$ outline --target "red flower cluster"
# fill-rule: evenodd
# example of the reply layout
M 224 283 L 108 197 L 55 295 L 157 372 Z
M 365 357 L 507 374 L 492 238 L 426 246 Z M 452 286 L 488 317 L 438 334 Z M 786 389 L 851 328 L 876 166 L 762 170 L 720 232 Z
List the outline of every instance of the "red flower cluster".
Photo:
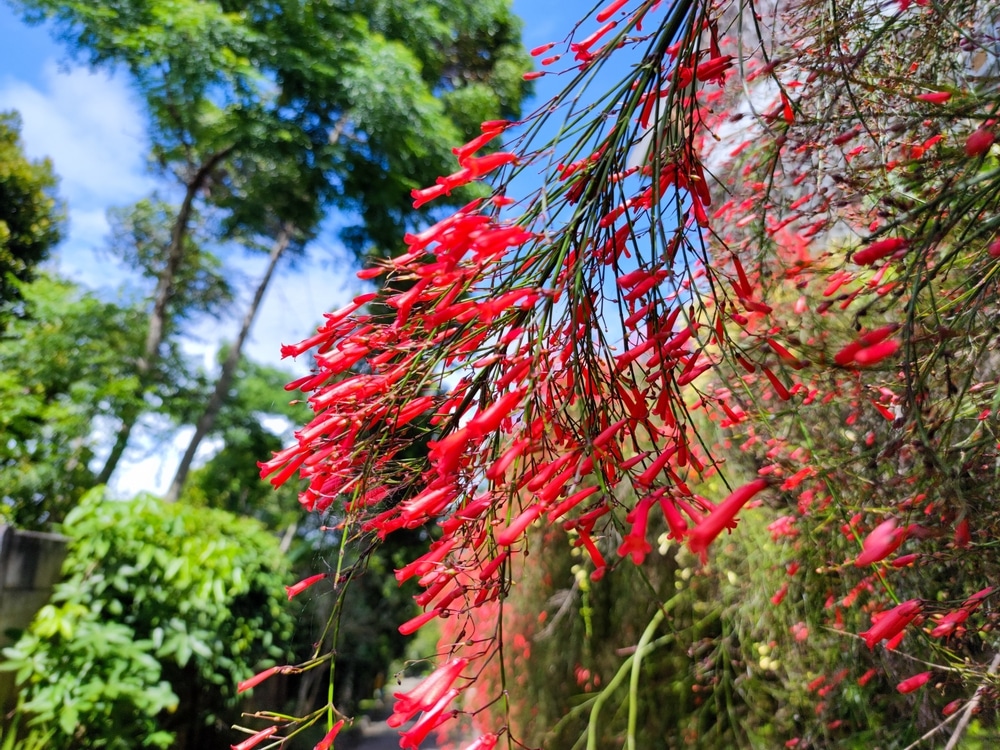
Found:
M 808 108 L 810 95 L 825 96 L 822 76 L 775 73 L 784 57 L 761 61 L 737 59 L 741 46 L 720 38 L 713 12 L 698 20 L 668 6 L 671 21 L 643 37 L 660 56 L 634 68 L 635 78 L 595 126 L 584 114 L 565 129 L 591 134 L 570 149 L 509 141 L 501 152 L 476 154 L 512 130 L 503 122 L 483 123 L 482 134 L 455 150 L 458 168 L 412 195 L 417 208 L 501 169 L 505 178 L 530 164 L 545 171 L 545 190 L 518 201 L 510 184 L 408 236 L 404 254 L 358 274 L 384 285 L 328 316 L 314 336 L 283 351 L 284 355 L 314 354 L 317 370 L 288 386 L 305 392 L 315 417 L 260 470 L 276 485 L 297 477 L 305 509 L 334 512 L 345 534 L 378 536 L 435 523 L 441 530 L 425 553 L 396 570 L 397 581 L 416 580 L 421 613 L 399 628 L 407 634 L 439 618 L 448 624 L 447 661 L 415 692 L 397 696 L 393 725 L 421 716 L 403 736 L 403 747 L 414 747 L 463 706 L 460 698 L 496 651 L 494 624 L 517 563 L 540 527 L 559 525 L 580 551 L 594 580 L 620 557 L 639 564 L 654 554 L 653 528 L 705 561 L 713 544 L 768 487 L 785 507 L 770 528 L 773 543 L 794 552 L 816 528 L 862 550 L 840 556 L 845 583 L 828 591 L 829 626 L 844 631 L 845 612 L 883 587 L 898 601 L 886 576 L 933 561 L 932 554 L 893 556 L 903 544 L 951 537 L 949 552 L 967 549 L 975 541 L 966 510 L 943 509 L 912 488 L 911 469 L 933 430 L 959 435 L 963 412 L 939 423 L 940 404 L 920 388 L 931 378 L 918 356 L 941 356 L 938 369 L 949 373 L 963 305 L 983 290 L 935 288 L 960 273 L 954 254 L 939 269 L 928 226 L 890 221 L 859 204 L 858 192 L 900 166 L 934 161 L 949 142 L 937 131 L 898 141 L 891 126 L 874 141 L 868 120 L 838 116 L 837 135 L 818 143 L 825 122 Z M 666 3 L 643 2 L 631 13 L 617 0 L 597 12 L 597 24 L 541 64 L 571 58 L 580 70 L 635 42 L 646 17 Z M 910 624 L 935 615 L 933 637 L 954 637 L 981 600 L 940 616 L 915 597 L 879 614 L 861 636 L 869 647 L 898 645 Z M 744 117 L 725 104 L 726 86 L 737 70 L 769 82 L 745 133 L 733 126 Z M 894 95 L 924 114 L 950 111 L 952 95 L 922 83 Z M 888 484 L 899 496 L 879 506 L 835 496 L 839 482 L 860 477 L 873 494 Z M 965 138 L 963 169 L 990 151 L 995 123 L 991 120 Z M 789 577 L 771 591 L 773 606 L 799 601 L 799 561 L 782 558 Z M 933 298 L 895 313 L 901 279 L 924 278 Z M 821 414 L 826 437 L 805 417 L 788 431 L 769 423 L 812 406 Z M 750 477 L 721 476 L 723 451 L 743 452 Z M 989 427 L 988 412 L 962 436 L 972 446 L 990 442 L 972 435 Z M 845 227 L 863 239 L 851 254 L 839 246 Z M 839 504 L 840 518 L 811 527 L 810 518 Z M 498 732 L 490 730 L 470 746 L 482 750 L 495 746 Z M 899 684 L 900 693 L 914 690 L 929 679 L 929 672 Z M 325 578 L 321 573 L 288 588 L 290 597 Z M 805 644 L 811 629 L 802 621 L 790 633 Z M 913 322 L 922 309 L 935 310 L 932 325 Z M 703 424 L 711 422 L 720 445 L 704 439 Z M 886 431 L 920 424 L 904 439 Z M 710 191 L 712 175 L 728 184 Z M 816 690 L 835 689 L 842 675 Z

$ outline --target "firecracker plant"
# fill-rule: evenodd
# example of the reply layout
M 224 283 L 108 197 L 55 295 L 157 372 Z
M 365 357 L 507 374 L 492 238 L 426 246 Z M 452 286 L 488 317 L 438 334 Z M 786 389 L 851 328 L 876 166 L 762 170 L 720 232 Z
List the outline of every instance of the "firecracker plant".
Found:
M 699 0 L 618 0 L 566 24 L 566 37 L 532 51 L 540 66 L 530 77 L 558 76 L 563 91 L 522 122 L 484 122 L 481 137 L 455 149 L 456 170 L 412 194 L 418 207 L 478 180 L 494 192 L 409 233 L 404 251 L 357 274 L 379 287 L 327 316 L 315 334 L 282 354 L 314 357 L 315 370 L 288 386 L 307 399 L 315 415 L 290 446 L 260 465 L 272 483 L 299 482 L 304 511 L 328 513 L 332 538 L 365 549 L 401 529 L 429 528 L 427 552 L 395 572 L 399 582 L 417 580 L 420 615 L 399 626 L 407 634 L 436 621 L 442 632 L 437 669 L 414 690 L 397 695 L 390 723 L 401 728 L 400 747 L 413 748 L 460 716 L 478 729 L 466 750 L 524 746 L 516 721 L 519 686 L 502 652 L 518 647 L 530 662 L 530 642 L 516 642 L 504 621 L 530 553 L 551 544 L 572 546 L 590 587 L 623 565 L 643 566 L 661 542 L 696 578 L 710 568 L 722 538 L 738 539 L 742 519 L 757 514 L 770 525 L 780 585 L 767 593 L 775 609 L 823 599 L 800 623 L 774 636 L 808 650 L 810 628 L 867 653 L 808 689 L 818 697 L 815 716 L 788 723 L 787 747 L 830 746 L 873 728 L 839 724 L 834 697 L 870 684 L 896 696 L 896 714 L 910 716 L 909 730 L 879 737 L 883 747 L 921 733 L 954 747 L 973 719 L 989 725 L 996 700 L 995 602 L 998 441 L 997 280 L 1000 269 L 1000 166 L 994 144 L 1000 100 L 996 9 L 970 0 L 703 2 Z M 270 724 L 236 747 L 273 743 L 321 720 L 330 732 L 316 749 L 331 747 L 344 719 L 333 704 L 300 719 L 261 714 Z M 620 603 L 647 612 L 649 625 L 626 658 L 635 663 L 670 629 L 672 592 L 651 585 L 648 601 Z M 365 567 L 332 563 L 288 592 L 321 585 L 339 592 Z M 285 670 L 335 665 L 325 637 L 312 662 Z M 619 746 L 636 747 L 635 720 L 630 713 Z M 597 747 L 595 730 L 580 742 Z

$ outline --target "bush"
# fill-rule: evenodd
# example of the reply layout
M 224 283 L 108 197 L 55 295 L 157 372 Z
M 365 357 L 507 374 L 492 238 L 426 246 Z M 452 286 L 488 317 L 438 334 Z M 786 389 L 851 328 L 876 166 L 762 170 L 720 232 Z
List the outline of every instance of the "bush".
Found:
M 283 584 L 288 582 L 287 566 L 276 542 L 258 523 L 220 511 L 165 504 L 146 495 L 127 502 L 109 501 L 102 490 L 94 490 L 69 515 L 62 530 L 72 538 L 62 581 L 56 588 L 52 605 L 43 609 L 27 633 L 6 654 L 22 685 L 18 712 L 33 730 L 58 728 L 55 745 L 73 739 L 73 747 L 120 748 L 121 737 L 130 737 L 133 746 L 164 747 L 176 740 L 180 746 L 210 746 L 214 733 L 227 730 L 232 718 L 224 715 L 237 704 L 236 684 L 284 655 L 273 643 L 290 641 L 292 620 L 282 600 Z

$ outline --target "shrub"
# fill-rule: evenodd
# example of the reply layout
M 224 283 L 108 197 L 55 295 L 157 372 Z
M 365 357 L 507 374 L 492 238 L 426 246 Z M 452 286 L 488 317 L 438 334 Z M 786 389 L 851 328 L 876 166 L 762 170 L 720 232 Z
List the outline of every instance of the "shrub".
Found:
M 52 718 L 59 717 L 55 744 L 72 738 L 74 746 L 116 748 L 120 736 L 132 737 L 133 746 L 165 747 L 176 737 L 182 745 L 209 746 L 214 731 L 229 726 L 223 715 L 237 704 L 236 684 L 284 655 L 273 643 L 289 642 L 293 623 L 280 595 L 289 576 L 277 542 L 258 523 L 220 511 L 165 504 L 146 495 L 127 502 L 110 501 L 101 489 L 89 492 L 67 518 L 62 531 L 72 538 L 62 581 L 56 588 L 52 604 L 44 609 L 14 648 L 6 652 L 22 686 L 18 711 L 32 729 L 52 729 Z

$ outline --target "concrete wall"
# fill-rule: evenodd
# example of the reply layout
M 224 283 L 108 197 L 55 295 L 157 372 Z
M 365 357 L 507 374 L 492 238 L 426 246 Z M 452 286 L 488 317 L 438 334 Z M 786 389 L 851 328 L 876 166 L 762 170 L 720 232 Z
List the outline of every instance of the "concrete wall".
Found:
M 60 579 L 62 564 L 66 555 L 67 538 L 60 535 L 38 532 L 19 531 L 5 525 L 0 525 L 0 649 L 13 643 L 7 632 L 11 629 L 19 630 L 27 627 L 38 610 L 48 601 L 55 583 Z M 9 672 L 0 672 L 0 707 L 6 707 L 13 698 L 14 674 Z

